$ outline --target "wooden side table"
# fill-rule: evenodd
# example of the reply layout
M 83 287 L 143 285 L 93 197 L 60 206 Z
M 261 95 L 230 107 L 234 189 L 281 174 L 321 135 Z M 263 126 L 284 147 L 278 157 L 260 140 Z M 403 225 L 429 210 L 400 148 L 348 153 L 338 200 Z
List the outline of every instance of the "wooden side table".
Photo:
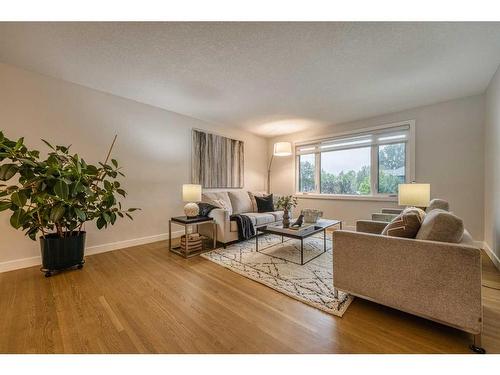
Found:
M 217 237 L 217 228 L 216 223 L 213 218 L 209 217 L 202 216 L 198 216 L 193 218 L 184 216 L 178 217 L 172 217 L 169 221 L 169 251 L 173 252 L 186 258 L 192 257 L 198 255 L 204 251 L 204 248 L 200 251 L 193 252 L 189 253 L 188 228 L 190 226 L 195 226 L 207 224 L 212 224 L 213 242 L 213 248 L 209 250 L 216 249 Z M 184 227 L 186 242 L 185 250 L 183 252 L 180 246 L 173 248 L 172 245 L 172 224 L 176 224 Z

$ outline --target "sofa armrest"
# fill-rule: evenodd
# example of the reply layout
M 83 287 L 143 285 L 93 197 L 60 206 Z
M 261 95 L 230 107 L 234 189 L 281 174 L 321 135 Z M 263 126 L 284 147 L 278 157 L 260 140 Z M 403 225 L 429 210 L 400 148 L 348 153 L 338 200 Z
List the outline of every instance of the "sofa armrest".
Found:
M 400 215 L 403 210 L 404 209 L 394 208 L 383 208 L 381 211 L 381 213 L 391 214 Z
M 398 216 L 397 214 L 385 213 L 372 213 L 371 218 L 372 221 L 380 221 L 388 223 Z
M 359 232 L 369 233 L 376 234 L 381 234 L 384 228 L 386 227 L 388 223 L 384 221 L 364 220 L 360 220 L 356 221 L 356 231 Z
M 334 284 L 336 288 L 410 313 L 441 322 L 474 334 L 480 333 L 482 328 L 481 273 L 481 254 L 479 249 L 466 245 L 393 237 L 339 230 L 333 233 L 333 268 Z
M 220 208 L 211 210 L 208 216 L 213 218 L 217 226 L 217 237 L 218 241 L 225 242 L 228 237 L 229 239 L 230 229 L 230 211 Z

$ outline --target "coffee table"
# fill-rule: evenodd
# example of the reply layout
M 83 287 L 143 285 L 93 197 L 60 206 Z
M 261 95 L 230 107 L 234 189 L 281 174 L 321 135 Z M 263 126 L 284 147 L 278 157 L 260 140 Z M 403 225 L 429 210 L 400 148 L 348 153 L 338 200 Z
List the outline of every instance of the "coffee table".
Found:
M 256 239 L 256 251 L 263 253 L 261 251 L 276 245 L 272 245 L 259 250 L 259 234 L 272 234 L 281 236 L 283 241 L 283 237 L 300 240 L 301 245 L 300 247 L 300 265 L 306 264 L 320 256 L 326 252 L 326 229 L 339 224 L 339 229 L 342 229 L 342 220 L 319 219 L 314 225 L 314 229 L 304 232 L 302 232 L 284 228 L 280 225 L 273 225 L 263 226 L 256 228 L 257 232 Z M 304 240 L 309 237 L 320 232 L 323 232 L 324 251 L 320 254 L 310 259 L 304 263 Z M 290 261 L 290 260 L 271 255 L 272 254 L 265 254 L 278 259 Z M 291 263 L 299 264 L 295 262 Z

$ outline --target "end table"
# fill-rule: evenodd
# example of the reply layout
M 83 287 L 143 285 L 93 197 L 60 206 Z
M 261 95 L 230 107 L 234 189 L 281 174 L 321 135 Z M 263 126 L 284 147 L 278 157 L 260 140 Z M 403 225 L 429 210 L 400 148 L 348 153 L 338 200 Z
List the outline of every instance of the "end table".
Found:
M 181 216 L 177 217 L 172 217 L 169 221 L 169 251 L 173 252 L 186 258 L 198 255 L 204 251 L 189 252 L 188 229 L 189 226 L 196 226 L 196 232 L 198 232 L 198 225 L 211 224 L 212 228 L 213 238 L 213 248 L 209 250 L 216 249 L 217 237 L 217 228 L 216 223 L 213 218 L 209 217 L 202 216 L 192 217 Z M 181 246 L 172 248 L 172 224 L 176 224 L 184 227 L 186 242 L 185 251 L 182 251 Z

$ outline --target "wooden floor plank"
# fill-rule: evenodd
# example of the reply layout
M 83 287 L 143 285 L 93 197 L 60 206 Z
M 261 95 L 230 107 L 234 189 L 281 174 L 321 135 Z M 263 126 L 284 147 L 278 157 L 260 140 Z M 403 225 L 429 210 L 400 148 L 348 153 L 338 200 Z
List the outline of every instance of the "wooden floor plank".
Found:
M 0 353 L 469 353 L 470 336 L 460 331 L 383 306 L 356 298 L 342 318 L 333 316 L 291 298 L 200 257 L 187 260 L 168 252 L 166 241 L 89 256 L 83 269 L 62 273 L 46 279 L 36 267 L 0 274 Z M 500 353 L 500 291 L 495 287 L 499 284 L 500 274 L 487 257 L 483 256 L 483 286 L 484 322 L 483 346 L 491 353 Z

